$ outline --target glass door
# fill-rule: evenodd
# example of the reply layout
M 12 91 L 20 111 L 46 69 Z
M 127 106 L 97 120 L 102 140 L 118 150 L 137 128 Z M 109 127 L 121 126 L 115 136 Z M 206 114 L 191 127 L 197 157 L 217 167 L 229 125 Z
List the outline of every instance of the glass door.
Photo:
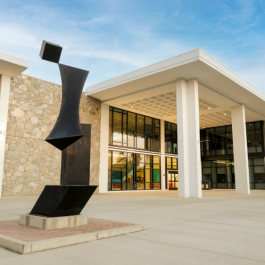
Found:
M 168 184 L 169 190 L 174 190 L 178 189 L 178 171 L 168 171 Z

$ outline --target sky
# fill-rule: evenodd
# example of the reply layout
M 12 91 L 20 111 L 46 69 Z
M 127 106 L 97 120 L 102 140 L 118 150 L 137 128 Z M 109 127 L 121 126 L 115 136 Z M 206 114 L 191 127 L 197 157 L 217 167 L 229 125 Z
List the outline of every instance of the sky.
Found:
M 43 39 L 58 44 L 63 47 L 60 63 L 90 71 L 85 87 L 111 78 L 196 48 L 201 48 L 236 73 L 265 93 L 265 0 L 259 0 L 99 0 L 59 0 L 55 1 L 47 0 L 0 0 L 0 52 L 8 54 L 29 61 L 29 67 L 24 73 L 28 75 L 59 84 L 61 83 L 58 65 L 40 59 L 39 54 Z

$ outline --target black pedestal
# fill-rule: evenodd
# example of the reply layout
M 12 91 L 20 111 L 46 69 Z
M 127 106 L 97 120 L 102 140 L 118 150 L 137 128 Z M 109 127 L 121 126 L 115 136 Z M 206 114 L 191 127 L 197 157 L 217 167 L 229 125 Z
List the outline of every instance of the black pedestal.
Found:
M 82 131 L 84 132 L 84 136 L 71 145 L 66 148 L 62 151 L 61 168 L 61 185 L 89 185 L 90 171 L 90 154 L 91 132 L 91 124 L 81 124 Z
M 57 217 L 75 215 L 79 215 L 94 192 L 98 186 L 94 186 L 62 185 L 64 186 L 47 185 L 39 197 L 30 214 L 39 215 L 49 217 Z

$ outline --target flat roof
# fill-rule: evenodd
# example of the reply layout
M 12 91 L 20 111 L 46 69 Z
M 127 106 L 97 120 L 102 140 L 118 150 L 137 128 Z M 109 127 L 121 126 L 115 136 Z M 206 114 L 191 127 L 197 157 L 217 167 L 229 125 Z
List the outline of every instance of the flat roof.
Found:
M 28 61 L 22 59 L 6 54 L 0 52 L 0 74 L 5 75 L 12 77 L 16 77 L 17 76 L 27 69 L 29 64 Z
M 209 122 L 203 121 L 209 119 L 209 115 L 216 116 L 216 122 L 212 122 L 212 126 L 217 126 L 229 124 L 228 118 L 230 114 L 230 125 L 231 119 L 230 111 L 232 107 L 240 104 L 244 104 L 246 108 L 246 117 L 247 121 L 260 120 L 265 120 L 265 95 L 259 90 L 229 69 L 204 51 L 198 48 L 190 51 L 113 78 L 97 84 L 90 86 L 85 89 L 86 95 L 96 98 L 109 105 L 145 115 L 167 120 L 172 122 L 176 122 L 176 90 L 175 83 L 178 78 L 183 78 L 187 80 L 195 78 L 199 83 L 200 117 L 201 127 L 207 127 L 211 126 Z M 165 107 L 165 104 L 173 104 L 172 108 Z

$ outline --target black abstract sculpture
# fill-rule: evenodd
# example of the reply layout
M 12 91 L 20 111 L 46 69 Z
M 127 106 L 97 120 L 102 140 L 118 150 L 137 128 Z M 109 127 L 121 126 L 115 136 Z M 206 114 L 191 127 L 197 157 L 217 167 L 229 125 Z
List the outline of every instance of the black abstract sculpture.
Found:
M 62 50 L 62 46 L 45 41 L 43 41 L 40 53 L 40 57 L 44 60 L 56 63 L 58 63 L 62 81 L 62 100 L 60 112 L 54 128 L 45 140 L 62 151 L 72 144 L 80 139 L 84 134 L 80 125 L 79 114 L 79 108 L 82 91 L 89 72 L 84 70 L 61 64 L 59 62 Z M 71 180 L 69 184 L 73 183 L 76 185 L 62 185 L 68 182 L 61 180 L 61 184 L 60 186 L 46 185 L 44 189 L 30 213 L 30 214 L 50 217 L 54 217 L 74 215 L 78 215 L 82 210 L 98 186 L 83 185 L 85 184 L 89 184 L 87 180 L 81 179 L 85 177 L 78 177 L 73 181 L 74 176 L 71 173 Z M 90 143 L 89 146 L 88 154 L 88 159 L 90 159 Z

